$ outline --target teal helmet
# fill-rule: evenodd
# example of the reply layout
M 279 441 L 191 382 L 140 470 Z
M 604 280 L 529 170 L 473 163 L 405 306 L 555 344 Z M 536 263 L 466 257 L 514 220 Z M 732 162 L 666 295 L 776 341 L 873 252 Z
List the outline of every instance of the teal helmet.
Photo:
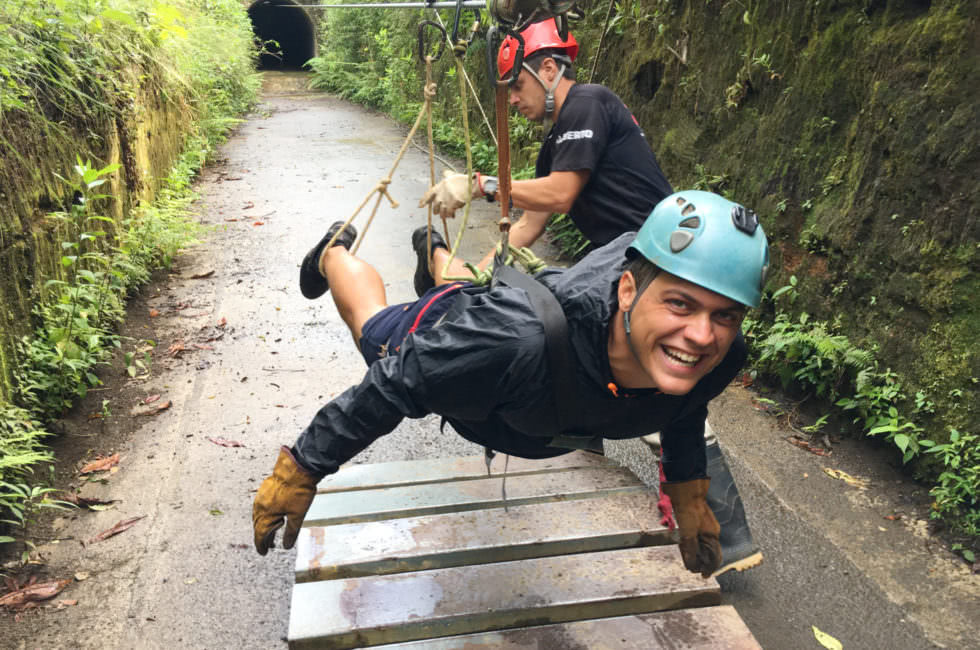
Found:
M 662 270 L 748 306 L 755 307 L 759 305 L 769 263 L 767 239 L 755 213 L 714 193 L 703 191 L 690 190 L 675 193 L 663 199 L 654 209 L 641 228 L 627 251 L 627 256 L 641 255 Z

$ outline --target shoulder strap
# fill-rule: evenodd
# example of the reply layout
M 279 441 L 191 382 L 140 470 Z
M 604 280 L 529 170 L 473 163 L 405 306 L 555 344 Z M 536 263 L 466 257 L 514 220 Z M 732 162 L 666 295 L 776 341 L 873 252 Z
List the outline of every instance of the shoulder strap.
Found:
M 544 325 L 547 349 L 554 387 L 555 415 L 556 425 L 551 433 L 558 435 L 574 427 L 579 400 L 575 382 L 575 374 L 569 354 L 568 345 L 567 321 L 561 305 L 549 289 L 532 277 L 505 264 L 495 264 L 491 283 L 492 287 L 500 284 L 524 290 L 528 295 L 534 311 Z

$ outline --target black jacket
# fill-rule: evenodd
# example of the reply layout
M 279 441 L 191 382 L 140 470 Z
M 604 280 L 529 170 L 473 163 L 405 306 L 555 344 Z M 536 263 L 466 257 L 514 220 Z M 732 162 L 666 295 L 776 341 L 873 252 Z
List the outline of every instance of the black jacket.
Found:
M 471 307 L 435 328 L 410 334 L 397 354 L 373 362 L 363 380 L 323 407 L 293 447 L 301 463 L 317 475 L 332 473 L 379 437 L 392 431 L 403 417 L 418 418 L 433 412 L 444 417 L 464 438 L 499 451 L 529 458 L 551 457 L 569 451 L 548 445 L 553 441 L 536 423 L 556 409 L 543 327 L 521 289 L 502 287 L 473 293 Z M 685 396 L 668 396 L 651 389 L 629 391 L 614 386 L 607 354 L 608 325 L 616 306 L 616 287 L 633 233 L 627 233 L 592 253 L 570 269 L 548 269 L 536 277 L 554 293 L 565 310 L 579 394 L 576 405 L 557 406 L 579 408 L 575 433 L 621 439 L 662 431 L 664 471 L 669 481 L 705 477 L 703 428 L 709 400 L 722 392 L 744 363 L 747 351 L 740 335 L 724 360 Z

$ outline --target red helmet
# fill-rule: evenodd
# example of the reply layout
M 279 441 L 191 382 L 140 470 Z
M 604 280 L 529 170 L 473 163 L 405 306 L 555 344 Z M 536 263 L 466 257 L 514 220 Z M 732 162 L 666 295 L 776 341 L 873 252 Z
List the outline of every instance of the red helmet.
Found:
M 559 34 L 554 17 L 543 21 L 531 24 L 522 31 L 521 35 L 524 40 L 524 57 L 528 58 L 537 51 L 548 49 L 556 49 L 563 50 L 573 62 L 576 58 L 579 47 L 573 35 L 569 32 L 566 40 L 562 40 Z M 498 73 L 501 78 L 508 76 L 512 70 L 519 42 L 513 36 L 507 36 L 503 41 L 498 52 L 497 61 Z

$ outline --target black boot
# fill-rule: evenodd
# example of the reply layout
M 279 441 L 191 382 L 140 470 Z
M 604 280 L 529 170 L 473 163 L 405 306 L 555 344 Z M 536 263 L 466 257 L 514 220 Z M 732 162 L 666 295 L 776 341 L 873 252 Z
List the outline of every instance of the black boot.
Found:
M 417 296 L 421 296 L 435 285 L 435 281 L 429 269 L 430 258 L 427 241 L 428 226 L 421 226 L 412 233 L 412 246 L 417 255 L 417 265 L 414 277 L 414 286 Z M 434 228 L 431 232 L 431 251 L 434 252 L 436 248 L 449 249 L 440 233 Z
M 731 570 L 741 571 L 759 565 L 763 559 L 761 552 L 754 542 L 746 519 L 742 501 L 730 470 L 718 444 L 710 444 L 706 446 L 707 464 L 707 473 L 711 480 L 706 499 L 710 508 L 721 526 L 720 539 L 722 550 L 722 565 L 712 576 L 716 576 Z
M 320 259 L 324 249 L 337 232 L 343 228 L 343 230 L 334 242 L 332 246 L 342 246 L 349 250 L 354 243 L 357 237 L 356 229 L 351 224 L 344 228 L 345 221 L 338 221 L 333 223 L 321 239 L 306 255 L 301 263 L 300 274 L 300 286 L 301 292 L 307 299 L 316 299 L 328 291 L 329 287 L 327 279 L 321 273 L 319 267 Z

